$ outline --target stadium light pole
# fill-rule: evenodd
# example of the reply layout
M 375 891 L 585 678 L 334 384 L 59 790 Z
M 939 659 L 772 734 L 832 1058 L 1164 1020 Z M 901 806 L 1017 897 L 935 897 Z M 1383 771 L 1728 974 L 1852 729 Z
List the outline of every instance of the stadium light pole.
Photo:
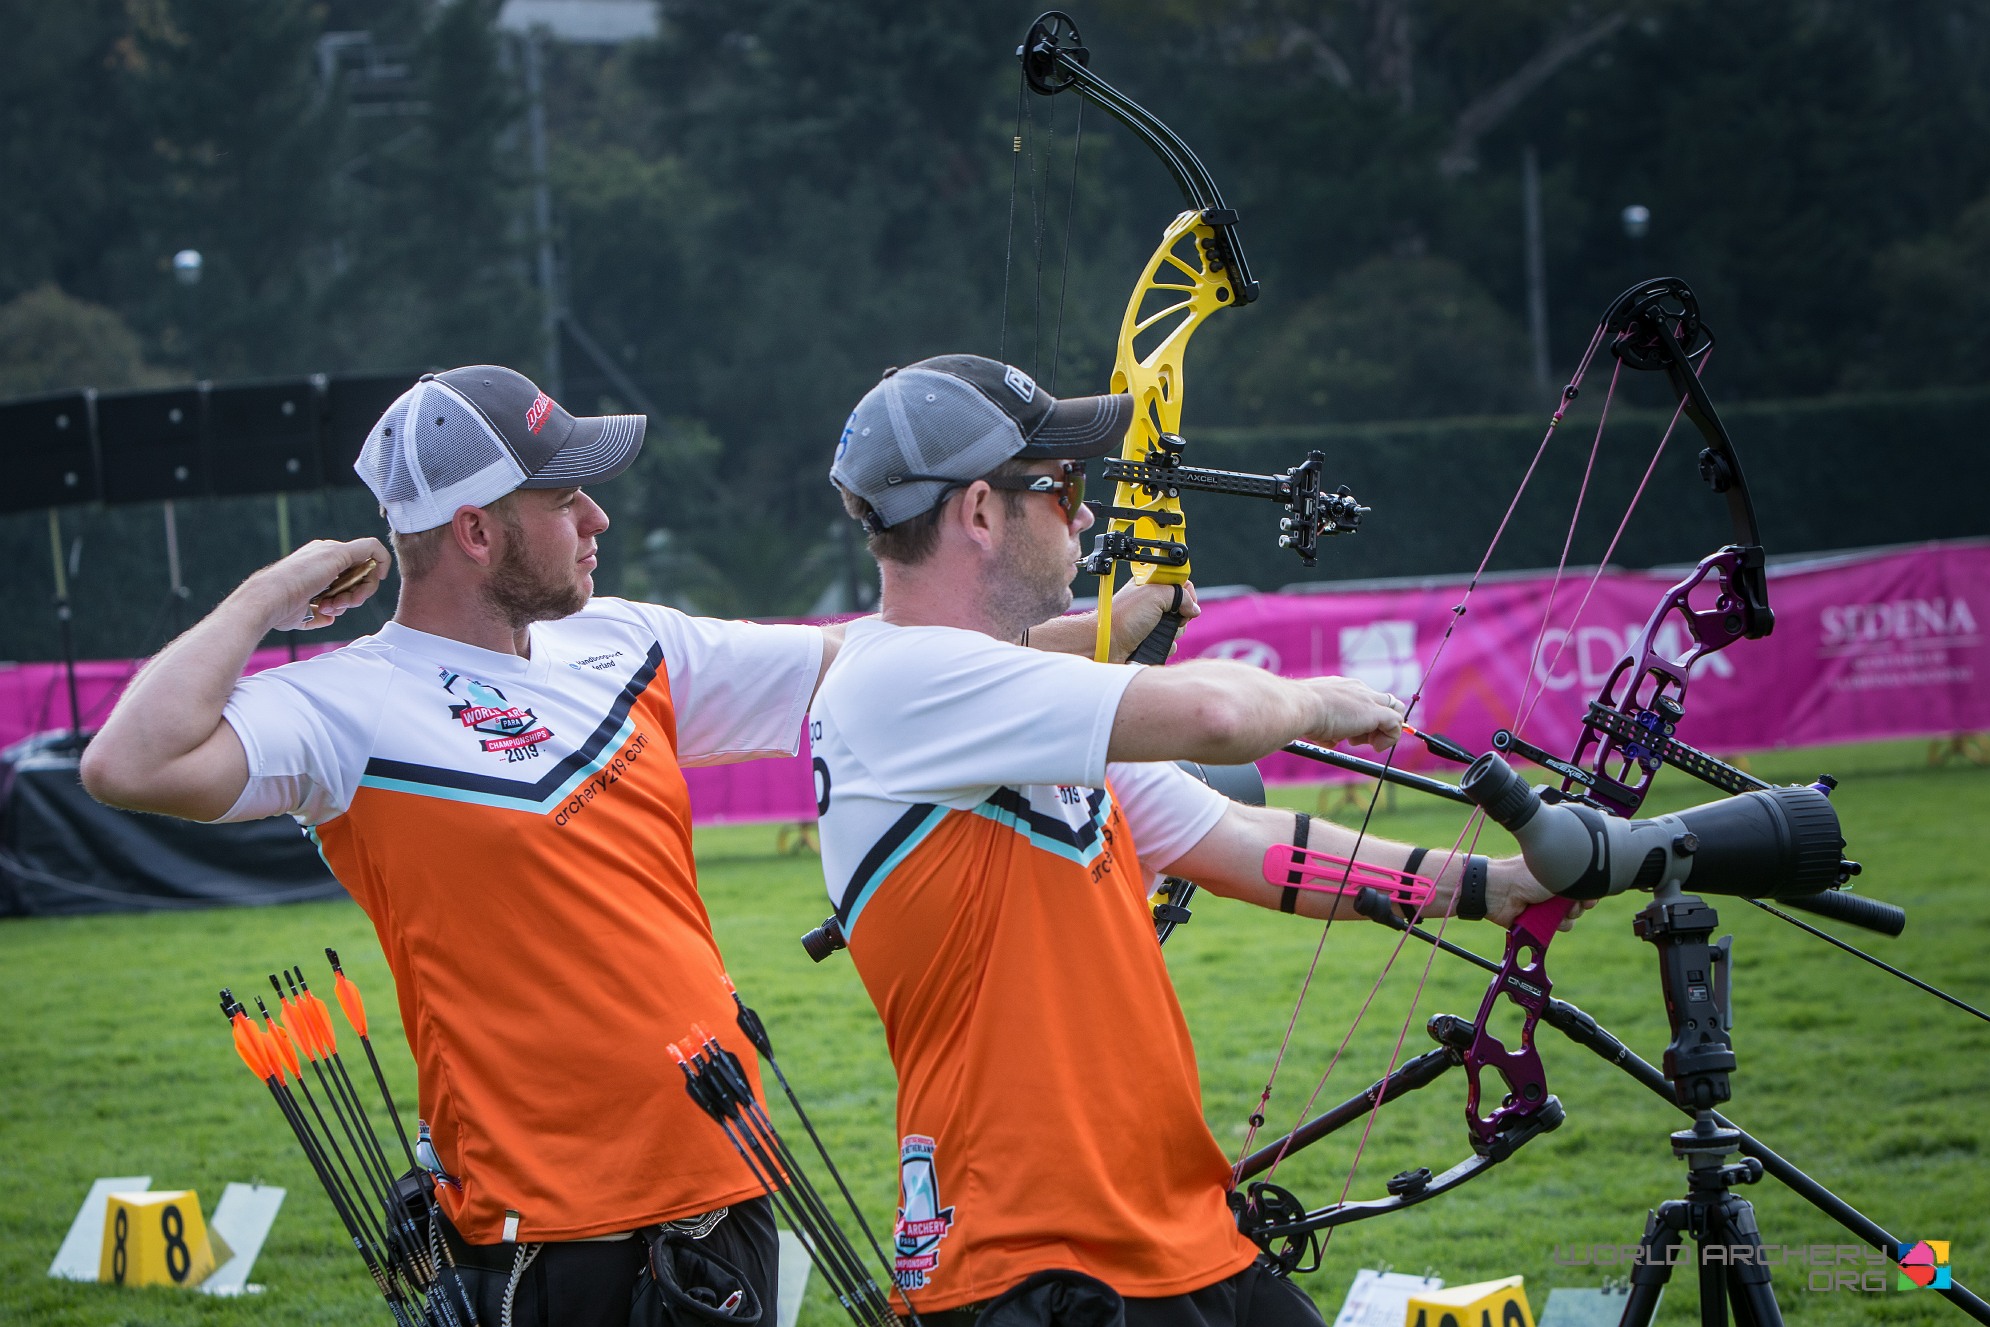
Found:
M 548 391 L 556 398 L 564 396 L 559 335 L 562 313 L 552 223 L 542 60 L 543 28 L 536 24 L 528 27 L 521 37 L 524 77 L 528 99 L 528 131 L 533 181 L 533 210 L 537 244 L 537 268 L 542 297 L 542 316 L 544 369 L 542 377 Z
M 188 293 L 190 353 L 190 366 L 197 383 L 201 377 L 202 342 L 198 293 L 204 270 L 204 258 L 197 249 L 187 248 L 173 254 L 172 265 L 175 279 Z M 176 635 L 181 625 L 181 605 L 189 593 L 183 581 L 174 501 L 169 498 L 162 503 L 169 583 L 169 607 L 170 631 Z

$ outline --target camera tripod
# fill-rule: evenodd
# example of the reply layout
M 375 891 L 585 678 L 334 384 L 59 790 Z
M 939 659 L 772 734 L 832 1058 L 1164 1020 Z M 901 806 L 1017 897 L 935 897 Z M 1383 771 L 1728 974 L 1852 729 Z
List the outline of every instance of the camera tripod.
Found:
M 1867 1245 L 1891 1257 L 1903 1241 L 1714 1109 L 1727 1098 L 1735 1061 L 1730 1041 L 1729 939 L 1708 943 L 1719 917 L 1702 899 L 1671 888 L 1659 890 L 1635 922 L 1635 932 L 1658 948 L 1673 1038 L 1661 1068 L 1646 1061 L 1574 1003 L 1550 995 L 1540 1019 L 1693 1118 L 1693 1126 L 1671 1134 L 1672 1149 L 1688 1166 L 1687 1198 L 1664 1203 L 1650 1215 L 1619 1327 L 1647 1327 L 1685 1235 L 1693 1236 L 1698 1257 L 1702 1323 L 1727 1325 L 1730 1304 L 1738 1327 L 1779 1327 L 1782 1323 L 1752 1206 L 1731 1189 L 1770 1176 Z M 1410 1061 L 1382 1080 L 1239 1162 L 1238 1182 L 1263 1173 L 1288 1150 L 1313 1144 L 1371 1113 L 1378 1104 L 1429 1085 L 1462 1060 L 1473 1031 L 1469 1021 L 1440 1013 L 1429 1024 L 1440 1049 Z M 1489 972 L 1498 973 L 1498 964 L 1400 917 L 1394 908 L 1381 904 L 1363 914 Z M 1990 1327 L 1990 1304 L 1957 1279 L 1934 1291 L 1972 1320 Z M 1314 1231 L 1376 1214 L 1386 1205 L 1379 1201 L 1345 1204 L 1329 1218 L 1292 1231 L 1303 1241 Z M 1705 1254 L 1720 1247 L 1727 1265 Z M 1811 929 L 1758 901 L 1757 906 Z M 1279 1212 L 1273 1222 L 1290 1221 L 1293 1213 Z
M 1649 1327 L 1684 1236 L 1692 1236 L 1698 1260 L 1701 1323 L 1725 1327 L 1731 1306 L 1737 1327 L 1782 1327 L 1752 1203 L 1732 1192 L 1735 1185 L 1756 1183 L 1764 1174 L 1763 1162 L 1752 1156 L 1732 1163 L 1745 1135 L 1721 1121 L 1712 1108 L 1730 1097 L 1729 1076 L 1736 1064 L 1729 1036 L 1732 1024 L 1729 971 L 1732 936 L 1708 943 L 1720 918 L 1703 900 L 1672 887 L 1661 890 L 1634 920 L 1635 934 L 1658 948 L 1665 1001 L 1673 1035 L 1664 1057 L 1664 1074 L 1677 1104 L 1696 1113 L 1692 1127 L 1669 1134 L 1672 1150 L 1688 1167 L 1687 1197 L 1663 1203 L 1648 1216 L 1619 1327 Z

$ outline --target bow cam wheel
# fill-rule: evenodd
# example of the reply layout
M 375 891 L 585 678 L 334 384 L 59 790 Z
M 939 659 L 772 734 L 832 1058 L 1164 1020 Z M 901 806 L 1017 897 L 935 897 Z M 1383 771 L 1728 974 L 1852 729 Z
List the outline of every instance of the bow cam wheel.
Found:
M 1055 95 L 1071 86 L 1077 77 L 1061 62 L 1068 61 L 1084 67 L 1089 64 L 1089 51 L 1083 44 L 1075 22 L 1065 12 L 1046 11 L 1034 22 L 1018 52 L 1023 64 L 1025 79 L 1032 91 L 1045 96 Z

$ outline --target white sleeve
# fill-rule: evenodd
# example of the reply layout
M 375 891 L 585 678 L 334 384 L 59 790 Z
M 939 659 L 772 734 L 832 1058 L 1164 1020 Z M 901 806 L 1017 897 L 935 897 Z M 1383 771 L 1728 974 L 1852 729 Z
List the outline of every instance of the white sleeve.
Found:
M 799 750 L 801 728 L 820 670 L 824 637 L 817 626 L 767 625 L 691 616 L 662 606 L 641 604 L 635 605 L 662 645 L 677 725 L 678 761 L 683 766 L 714 765 L 765 756 L 790 756 Z
M 1115 798 L 1126 818 L 1142 868 L 1153 874 L 1162 873 L 1217 825 L 1231 801 L 1172 762 L 1113 763 L 1108 770 Z
M 311 693 L 272 670 L 238 680 L 225 706 L 223 717 L 240 739 L 247 757 L 248 780 L 240 799 L 218 820 L 226 823 L 289 814 L 308 825 L 320 824 L 343 813 L 350 804 L 363 769 L 371 734 L 351 731 L 355 725 L 340 722 L 312 701 Z
M 971 806 L 995 787 L 1045 785 L 1103 787 L 1108 747 L 1118 702 L 1139 667 L 1108 664 L 1006 644 L 973 632 L 943 628 L 882 629 L 905 633 L 897 640 L 860 642 L 862 658 L 836 696 L 839 734 L 887 795 L 905 802 Z

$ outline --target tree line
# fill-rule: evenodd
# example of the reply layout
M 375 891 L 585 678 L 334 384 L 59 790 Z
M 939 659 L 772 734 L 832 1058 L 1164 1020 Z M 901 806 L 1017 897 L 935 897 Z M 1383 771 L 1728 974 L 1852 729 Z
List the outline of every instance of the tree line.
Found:
M 1545 413 L 1610 298 L 1637 277 L 1667 272 L 1690 280 L 1719 336 L 1712 372 L 1722 401 L 1980 384 L 1990 330 L 1990 0 L 1921 0 L 1871 7 L 1812 0 L 1219 0 L 1096 0 L 1075 11 L 1097 71 L 1171 124 L 1199 153 L 1237 210 L 1264 298 L 1210 326 L 1191 353 L 1190 427 L 1299 429 L 1446 417 Z M 824 472 L 843 415 L 886 366 L 954 349 L 1004 355 L 1066 393 L 1100 389 L 1131 280 L 1180 201 L 1157 161 L 1118 125 L 1066 98 L 1022 96 L 1013 52 L 1036 10 L 978 0 L 923 7 L 864 0 L 667 0 L 658 37 L 617 46 L 547 45 L 544 79 L 558 281 L 575 323 L 616 372 L 570 346 L 563 389 L 574 410 L 630 409 L 629 383 L 658 411 L 643 463 L 602 495 L 616 518 L 606 587 L 727 613 L 798 613 L 863 580 Z M 0 212 L 0 393 L 500 361 L 538 373 L 544 349 L 520 52 L 492 0 L 0 0 L 10 31 L 0 147 L 16 204 Z M 1534 375 L 1522 218 L 1528 154 L 1538 171 L 1550 383 Z M 191 247 L 205 258 L 198 285 L 175 281 L 170 256 Z M 1641 235 L 1624 224 L 1631 205 L 1649 210 Z

